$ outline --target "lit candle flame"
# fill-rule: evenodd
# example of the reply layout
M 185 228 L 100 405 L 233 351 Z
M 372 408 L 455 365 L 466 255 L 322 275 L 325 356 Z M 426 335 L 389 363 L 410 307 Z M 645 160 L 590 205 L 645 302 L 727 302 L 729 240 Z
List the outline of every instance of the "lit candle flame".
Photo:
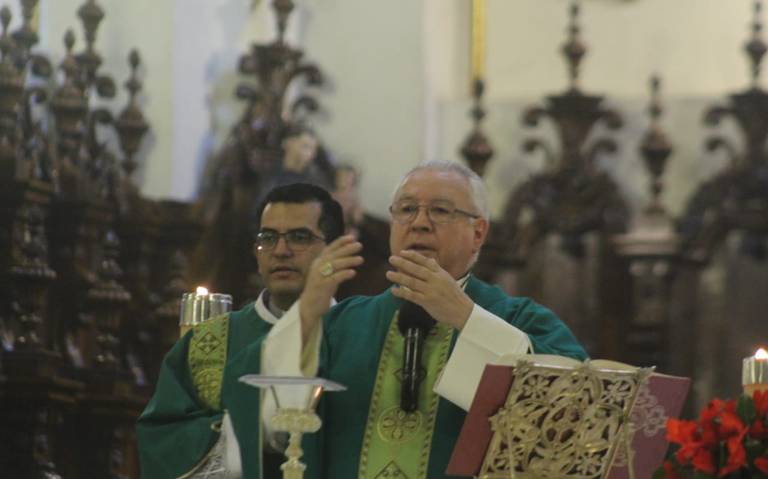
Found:
M 765 349 L 761 348 L 756 351 L 756 352 L 754 356 L 756 360 L 768 360 L 768 353 Z
M 196 295 L 200 296 L 207 295 L 208 295 L 209 292 L 208 289 L 202 286 L 198 286 L 196 289 Z

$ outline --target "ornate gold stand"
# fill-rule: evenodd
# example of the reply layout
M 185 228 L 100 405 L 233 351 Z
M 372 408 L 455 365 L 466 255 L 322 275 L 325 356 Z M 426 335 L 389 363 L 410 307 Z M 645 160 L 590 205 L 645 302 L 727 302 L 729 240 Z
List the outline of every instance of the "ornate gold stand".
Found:
M 303 475 L 306 468 L 306 465 L 300 461 L 303 451 L 301 447 L 301 441 L 303 433 L 313 433 L 319 430 L 321 426 L 321 421 L 317 414 L 312 410 L 305 410 L 294 408 L 284 408 L 278 410 L 271 420 L 272 427 L 276 431 L 289 433 L 289 443 L 285 453 L 288 460 L 282 464 L 281 468 L 284 479 L 303 479 Z
M 273 431 L 289 433 L 289 442 L 285 454 L 288 460 L 281 466 L 284 479 L 302 479 L 307 466 L 299 460 L 303 454 L 301 446 L 301 441 L 303 433 L 313 433 L 319 430 L 322 423 L 319 417 L 315 412 L 319 399 L 324 391 L 343 391 L 347 388 L 340 384 L 321 378 L 313 377 L 309 378 L 298 376 L 269 376 L 252 374 L 240 377 L 239 381 L 252 386 L 270 390 L 277 409 L 270 421 Z M 274 387 L 278 386 L 283 387 L 309 387 L 309 391 L 302 407 L 281 407 L 278 395 Z

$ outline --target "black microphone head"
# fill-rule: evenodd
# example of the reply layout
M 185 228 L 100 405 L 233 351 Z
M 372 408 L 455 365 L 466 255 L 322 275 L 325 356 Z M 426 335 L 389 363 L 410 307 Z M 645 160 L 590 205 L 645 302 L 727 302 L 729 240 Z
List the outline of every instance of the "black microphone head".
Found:
M 422 333 L 427 333 L 435 325 L 435 320 L 420 306 L 409 301 L 404 301 L 399 312 L 398 329 L 404 337 L 409 329 L 418 329 L 422 331 Z

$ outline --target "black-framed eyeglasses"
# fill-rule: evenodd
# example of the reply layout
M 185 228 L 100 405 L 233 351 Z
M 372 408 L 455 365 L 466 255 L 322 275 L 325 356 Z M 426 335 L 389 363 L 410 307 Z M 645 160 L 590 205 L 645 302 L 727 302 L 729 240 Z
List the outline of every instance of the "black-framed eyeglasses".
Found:
M 413 220 L 417 215 L 420 208 L 425 208 L 428 216 L 429 220 L 436 224 L 444 224 L 454 221 L 459 214 L 475 220 L 481 216 L 476 214 L 456 208 L 452 202 L 447 200 L 436 200 L 426 203 L 420 203 L 410 200 L 400 200 L 391 205 L 389 210 L 393 219 L 399 223 L 404 224 Z
M 255 242 L 259 250 L 270 250 L 275 248 L 281 237 L 285 240 L 287 247 L 293 251 L 302 251 L 318 241 L 325 241 L 325 238 L 318 235 L 306 228 L 300 228 L 291 230 L 281 233 L 274 230 L 263 230 L 257 233 Z

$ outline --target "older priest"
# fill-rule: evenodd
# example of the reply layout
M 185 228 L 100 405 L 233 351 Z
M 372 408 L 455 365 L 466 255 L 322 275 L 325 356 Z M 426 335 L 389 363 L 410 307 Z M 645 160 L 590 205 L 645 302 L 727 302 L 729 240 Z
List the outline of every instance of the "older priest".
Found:
M 391 207 L 391 265 L 395 268 L 386 275 L 395 286 L 375 297 L 353 297 L 328 310 L 328 302 L 341 282 L 353 277 L 359 245 L 346 236 L 329 245 L 311 266 L 304 292 L 265 341 L 265 371 L 274 374 L 297 374 L 306 369 L 308 358 L 318 358 L 317 374 L 349 386 L 346 392 L 329 394 L 322 399 L 319 410 L 323 420 L 323 429 L 305 440 L 309 478 L 385 478 L 429 479 L 444 478 L 448 460 L 485 365 L 504 354 L 549 353 L 584 359 L 587 355 L 567 327 L 549 310 L 526 298 L 510 297 L 499 288 L 478 280 L 470 273 L 487 234 L 489 224 L 485 190 L 481 178 L 460 164 L 434 161 L 417 167 L 405 176 L 395 193 Z M 404 300 L 422 307 L 436 322 L 420 345 L 422 373 L 415 409 L 410 410 L 401 403 L 404 344 L 398 325 Z

